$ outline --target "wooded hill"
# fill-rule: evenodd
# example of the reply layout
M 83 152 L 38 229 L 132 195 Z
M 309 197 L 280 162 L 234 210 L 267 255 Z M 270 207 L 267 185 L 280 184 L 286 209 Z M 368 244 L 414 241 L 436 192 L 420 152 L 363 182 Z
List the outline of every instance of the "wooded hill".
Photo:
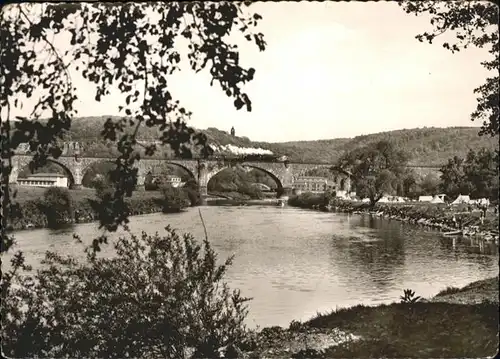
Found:
M 209 143 L 219 145 L 232 145 L 240 147 L 251 147 L 268 149 L 279 155 L 287 155 L 290 161 L 317 163 L 333 163 L 346 151 L 350 151 L 368 144 L 382 140 L 390 140 L 408 153 L 411 165 L 434 166 L 443 165 L 448 159 L 454 156 L 464 157 L 469 150 L 484 147 L 491 149 L 499 149 L 498 139 L 484 136 L 478 136 L 479 129 L 474 127 L 461 127 L 439 128 L 429 127 L 431 128 L 407 129 L 384 132 L 350 138 L 342 138 L 326 140 L 285 142 L 279 143 L 255 142 L 246 137 L 231 136 L 228 132 L 213 128 L 201 130 L 208 137 Z M 74 119 L 72 125 L 72 129 L 68 136 L 69 140 L 85 142 L 85 143 L 94 142 L 99 138 L 104 123 L 108 116 L 100 117 L 85 117 Z M 146 140 L 159 139 L 156 129 L 143 127 L 139 132 L 139 138 Z

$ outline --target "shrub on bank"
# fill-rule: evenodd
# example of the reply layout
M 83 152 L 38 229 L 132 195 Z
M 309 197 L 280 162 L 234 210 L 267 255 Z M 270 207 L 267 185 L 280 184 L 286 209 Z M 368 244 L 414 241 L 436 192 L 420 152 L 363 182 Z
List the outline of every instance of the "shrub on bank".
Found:
M 239 291 L 230 291 L 224 279 L 231 258 L 222 265 L 217 265 L 215 252 L 206 239 L 201 245 L 190 235 L 179 236 L 175 231 L 167 227 L 165 236 L 143 234 L 139 236 L 122 237 L 114 245 L 116 256 L 101 258 L 89 254 L 85 262 L 51 253 L 46 253 L 45 266 L 34 274 L 21 274 L 17 271 L 10 286 L 4 286 L 4 299 L 2 307 L 2 351 L 9 357 L 101 357 L 115 358 L 136 357 L 193 358 L 211 358 L 220 357 L 220 351 L 231 350 L 235 352 L 244 344 L 247 333 L 243 323 L 247 314 L 246 299 L 241 297 Z
M 73 205 L 71 196 L 67 188 L 55 187 L 50 187 L 45 191 L 42 203 L 41 204 L 42 209 L 45 214 L 49 228 L 57 228 L 64 224 L 71 223 L 73 220 Z
M 17 205 L 15 211 L 11 215 L 9 219 L 9 230 L 14 230 L 27 228 L 31 226 L 37 228 L 47 227 L 47 219 L 46 215 L 43 210 L 43 203 L 41 198 L 33 200 L 27 201 L 21 205 Z
M 186 182 L 186 183 L 183 188 L 190 202 L 191 206 L 197 206 L 202 204 L 202 200 L 199 185 L 196 180 L 192 179 L 191 179 Z
M 288 201 L 288 205 L 304 208 L 312 208 L 316 206 L 328 205 L 330 198 L 327 194 L 322 193 L 320 194 L 307 192 L 297 195 L 291 196 Z
M 18 230 L 30 228 L 48 228 L 48 218 L 44 208 L 43 198 L 24 200 L 10 218 L 9 223 L 9 230 Z M 79 195 L 77 201 L 73 201 L 71 211 L 68 218 L 72 223 L 87 223 L 99 219 L 100 212 L 103 210 L 96 198 L 103 199 L 105 195 L 110 195 L 114 189 L 106 186 L 97 190 L 96 196 L 89 196 L 87 197 Z M 162 212 L 163 207 L 161 198 L 158 193 L 158 197 L 144 196 L 136 196 L 124 199 L 129 209 L 129 215 L 134 215 L 155 213 Z M 70 196 L 76 194 L 70 192 Z
M 162 196 L 161 201 L 162 209 L 163 213 L 178 212 L 190 205 L 190 202 L 186 193 L 182 188 L 176 188 L 169 185 L 163 185 L 160 189 Z

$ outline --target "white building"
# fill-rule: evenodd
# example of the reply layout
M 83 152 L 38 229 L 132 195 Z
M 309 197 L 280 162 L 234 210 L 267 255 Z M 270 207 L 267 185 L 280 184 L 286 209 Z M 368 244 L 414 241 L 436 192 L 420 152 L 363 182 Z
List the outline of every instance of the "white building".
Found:
M 17 184 L 21 186 L 46 187 L 68 187 L 68 179 L 65 175 L 54 173 L 39 173 L 37 174 L 33 174 L 25 178 L 18 178 Z
M 304 192 L 310 192 L 314 193 L 327 191 L 328 187 L 328 180 L 322 177 L 308 176 L 301 176 L 294 180 L 293 185 L 293 189 Z
M 175 188 L 180 187 L 183 185 L 181 178 L 177 176 L 171 175 L 166 175 L 164 179 L 166 184 L 167 183 L 171 185 L 171 186 Z

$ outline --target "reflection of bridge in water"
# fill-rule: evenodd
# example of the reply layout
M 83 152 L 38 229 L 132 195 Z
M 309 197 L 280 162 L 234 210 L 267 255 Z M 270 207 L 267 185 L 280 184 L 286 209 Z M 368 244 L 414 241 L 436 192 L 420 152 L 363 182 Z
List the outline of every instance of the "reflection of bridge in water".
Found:
M 351 191 L 351 176 L 349 172 L 339 169 L 332 169 L 332 164 L 324 163 L 304 163 L 288 161 L 286 157 L 278 158 L 271 156 L 243 156 L 245 157 L 197 159 L 144 158 L 134 164 L 138 170 L 138 186 L 144 186 L 146 175 L 158 168 L 167 164 L 178 166 L 186 171 L 190 177 L 196 180 L 200 186 L 202 194 L 206 194 L 208 181 L 219 172 L 227 168 L 238 166 L 260 170 L 269 175 L 276 183 L 278 189 L 285 193 L 289 193 L 294 187 L 294 183 L 297 178 L 305 175 L 314 169 L 330 169 L 337 189 Z M 64 153 L 57 159 L 48 159 L 62 168 L 67 176 L 71 188 L 81 188 L 83 176 L 94 164 L 114 161 L 114 157 L 79 156 L 80 146 L 76 141 L 64 145 Z M 13 168 L 9 179 L 10 183 L 16 183 L 20 171 L 28 165 L 32 158 L 27 152 L 27 146 L 21 146 L 13 158 Z

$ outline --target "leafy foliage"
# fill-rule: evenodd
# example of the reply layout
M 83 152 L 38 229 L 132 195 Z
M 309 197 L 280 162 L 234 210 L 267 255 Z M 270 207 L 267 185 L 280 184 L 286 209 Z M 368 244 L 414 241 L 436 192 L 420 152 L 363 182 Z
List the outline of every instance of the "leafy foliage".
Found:
M 498 151 L 494 152 L 484 148 L 475 151 L 470 150 L 465 159 L 457 156 L 449 159 L 448 163 L 441 168 L 441 188 L 444 193 L 451 197 L 455 197 L 460 194 L 468 194 L 473 198 L 489 198 L 492 200 L 498 200 L 499 182 L 498 178 L 499 172 L 499 155 Z
M 328 205 L 331 199 L 329 195 L 325 193 L 317 193 L 305 192 L 298 195 L 291 196 L 288 201 L 288 205 L 303 208 L 313 208 L 316 206 L 324 206 Z
M 202 204 L 202 200 L 199 185 L 196 180 L 193 179 L 189 179 L 185 184 L 183 188 L 190 202 L 191 206 L 197 206 Z
M 173 212 L 178 212 L 185 208 L 189 206 L 191 202 L 183 188 L 176 188 L 168 184 L 165 184 L 160 187 L 160 189 L 162 196 L 162 207 L 164 213 Z
M 396 194 L 398 190 L 402 185 L 402 177 L 406 172 L 407 157 L 405 152 L 396 148 L 392 142 L 383 141 L 356 150 L 348 153 L 339 160 L 338 167 L 352 173 L 352 178 L 357 195 L 368 198 L 373 206 L 385 194 Z
M 415 292 L 410 289 L 406 289 L 405 291 L 404 289 L 404 296 L 401 296 L 401 303 L 405 303 L 410 304 L 416 303 L 422 297 L 418 296 L 415 296 Z
M 100 134 L 105 141 L 116 143 L 116 168 L 109 174 L 115 189 L 114 194 L 101 203 L 111 215 L 101 217 L 101 225 L 109 230 L 116 230 L 118 225 L 127 223 L 126 209 L 120 211 L 124 196 L 130 196 L 137 182 L 137 169 L 134 165 L 140 158 L 140 148 L 146 154 L 154 154 L 156 145 L 142 145 L 136 140 L 140 126 L 155 127 L 161 132 L 160 142 L 169 145 L 177 156 L 192 157 L 191 147 L 202 147 L 201 155 L 210 155 L 210 148 L 206 144 L 206 137 L 185 125 L 191 114 L 174 99 L 168 88 L 169 76 L 180 69 L 186 61 L 195 72 L 209 69 L 211 84 L 218 83 L 237 109 L 245 108 L 251 111 L 251 100 L 241 89 L 241 85 L 254 79 L 255 69 L 241 67 L 237 47 L 228 41 L 228 36 L 235 28 L 249 41 L 253 42 L 263 51 L 266 45 L 262 34 L 252 32 L 262 16 L 243 11 L 250 3 L 210 3 L 192 2 L 107 4 L 92 3 L 56 4 L 12 4 L 2 9 L 0 68 L 2 76 L 0 106 L 8 111 L 2 111 L 2 158 L 9 162 L 2 172 L 3 209 L 7 214 L 10 210 L 10 202 L 8 179 L 12 166 L 11 162 L 12 152 L 22 143 L 28 143 L 31 152 L 35 152 L 32 167 L 44 165 L 48 157 L 57 158 L 62 152 L 60 141 L 71 127 L 71 118 L 75 116 L 74 103 L 77 98 L 71 79 L 70 65 L 96 87 L 95 99 L 100 102 L 114 89 L 119 89 L 125 100 L 119 109 L 126 116 L 119 119 L 107 119 Z M 21 107 L 23 103 L 20 93 L 29 97 L 40 92 L 39 100 L 28 118 L 19 118 L 12 130 L 10 114 L 13 107 Z M 188 44 L 183 57 L 175 45 L 183 41 Z M 51 41 L 56 37 L 59 41 L 57 49 Z M 71 36 L 59 36 L 64 33 Z
M 263 183 L 258 181 L 263 180 L 264 176 L 259 171 L 255 170 L 246 171 L 245 169 L 238 167 L 231 168 L 228 168 L 221 171 L 213 177 L 212 177 L 208 183 L 207 188 L 209 192 L 237 192 L 248 196 L 251 198 L 259 199 L 263 197 L 262 191 L 258 187 L 251 185 L 255 183 Z M 273 187 L 276 187 L 275 182 Z
M 9 272 L 9 280 L 18 285 L 3 288 L 7 291 L 2 307 L 2 344 L 4 353 L 10 357 L 98 357 L 121 358 L 127 357 L 202 358 L 215 358 L 229 347 L 239 347 L 247 334 L 243 322 L 247 312 L 245 304 L 247 299 L 241 297 L 238 291 L 230 291 L 223 279 L 232 258 L 219 265 L 214 251 L 207 240 L 201 245 L 188 235 L 182 237 L 167 226 L 165 236 L 144 234 L 140 236 L 130 235 L 119 239 L 114 245 L 114 256 L 99 258 L 89 251 L 86 262 L 48 252 L 44 261 L 45 265 L 34 274 L 19 273 L 21 263 L 13 263 L 14 272 Z
M 50 187 L 45 191 L 42 204 L 44 212 L 47 218 L 47 223 L 50 228 L 56 228 L 65 223 L 71 223 L 73 214 L 73 208 L 72 199 L 68 189 L 60 187 Z
M 452 43 L 446 42 L 442 44 L 444 48 L 453 52 L 458 52 L 470 46 L 481 48 L 486 47 L 491 55 L 491 58 L 481 63 L 485 68 L 493 72 L 491 77 L 487 78 L 485 83 L 473 91 L 478 94 L 477 107 L 470 117 L 474 121 L 483 121 L 480 135 L 486 135 L 495 136 L 499 134 L 499 80 L 498 70 L 500 63 L 499 58 L 500 54 L 498 24 L 499 20 L 498 4 L 491 1 L 459 2 L 452 1 L 448 2 L 434 1 L 405 1 L 399 3 L 407 13 L 412 13 L 416 15 L 425 14 L 430 15 L 430 23 L 433 27 L 433 31 L 420 34 L 415 37 L 420 41 L 425 41 L 432 43 L 439 36 L 446 33 L 451 33 L 456 36 Z
M 89 188 L 96 188 L 101 183 L 110 183 L 109 173 L 116 167 L 111 161 L 107 162 L 103 162 L 99 162 L 92 165 L 86 170 L 82 177 L 82 186 Z
M 420 194 L 423 195 L 430 195 L 434 196 L 438 194 L 439 194 L 440 185 L 441 183 L 440 179 L 436 174 L 430 173 L 429 172 L 422 180 L 420 184 Z

